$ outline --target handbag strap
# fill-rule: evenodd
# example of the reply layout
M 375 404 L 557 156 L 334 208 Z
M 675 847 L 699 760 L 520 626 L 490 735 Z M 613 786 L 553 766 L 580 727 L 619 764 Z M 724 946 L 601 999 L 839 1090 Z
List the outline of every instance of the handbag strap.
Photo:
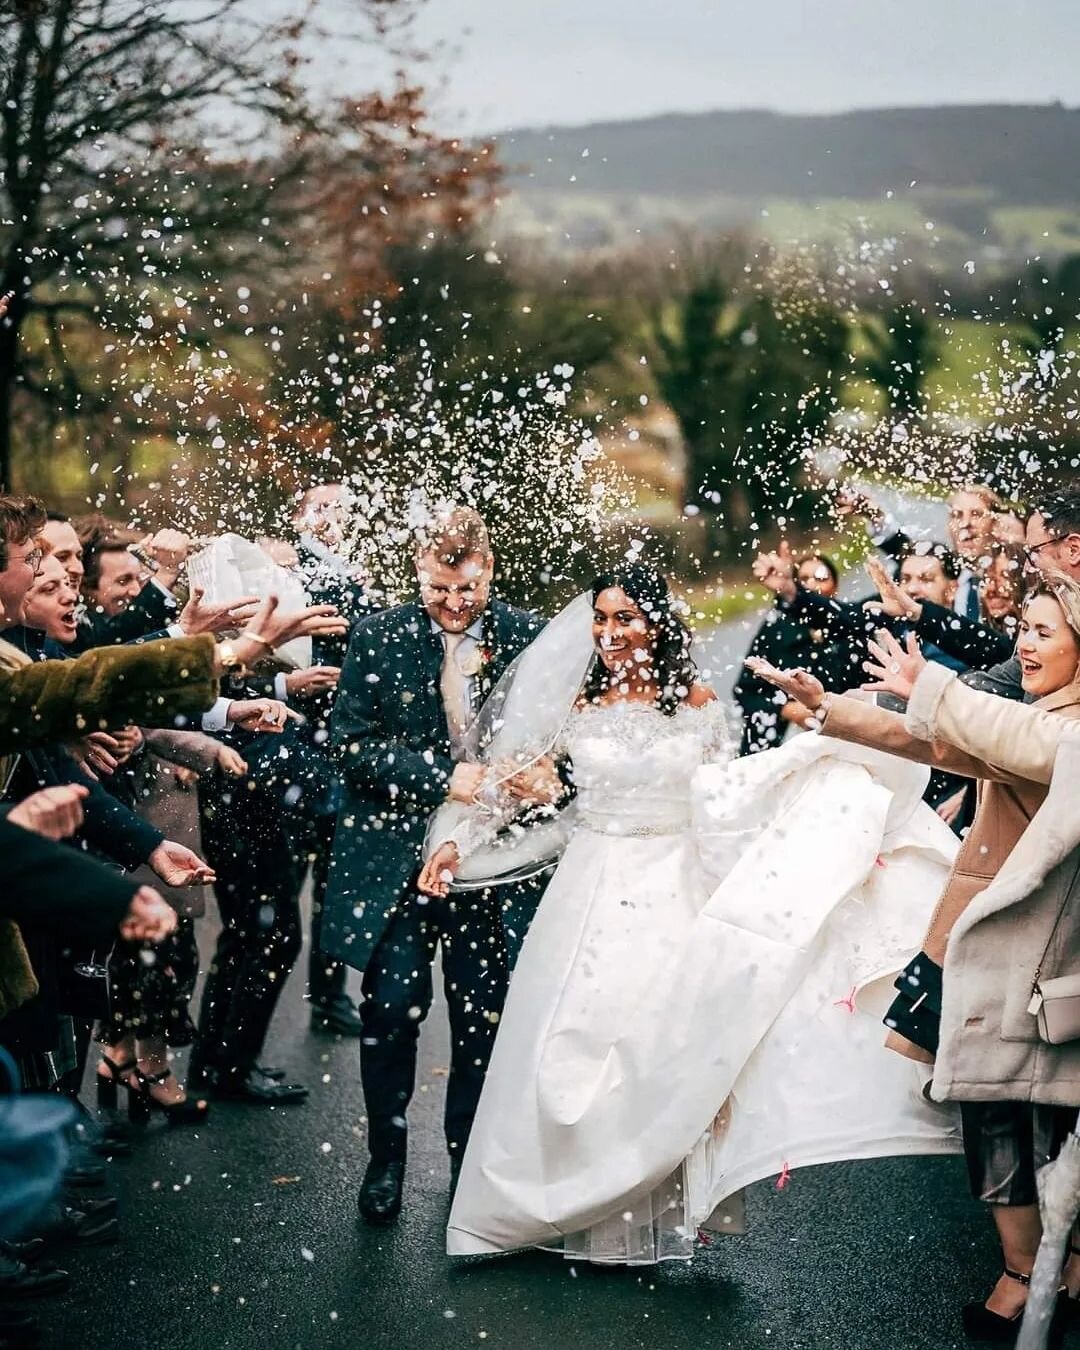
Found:
M 1042 966 L 1052 944 L 1069 903 L 1071 887 L 1067 887 L 1064 898 L 1060 907 L 1036 968 L 1033 979 L 1033 989 L 1037 988 L 1042 972 Z

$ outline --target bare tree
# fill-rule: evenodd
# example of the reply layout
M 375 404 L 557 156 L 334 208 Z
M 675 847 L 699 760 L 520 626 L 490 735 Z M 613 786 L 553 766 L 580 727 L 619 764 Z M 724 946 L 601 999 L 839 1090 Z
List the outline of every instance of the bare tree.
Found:
M 305 19 L 266 21 L 251 0 L 11 0 L 0 9 L 0 290 L 12 293 L 10 309 L 0 328 L 0 482 L 11 482 L 13 417 L 17 399 L 37 399 L 50 416 L 84 412 L 109 402 L 71 351 L 71 329 L 125 316 L 147 291 L 184 281 L 210 287 L 245 267 L 267 267 L 286 242 L 278 203 L 291 174 L 300 174 L 318 124 L 298 79 Z M 357 0 L 356 9 L 382 29 L 413 0 Z

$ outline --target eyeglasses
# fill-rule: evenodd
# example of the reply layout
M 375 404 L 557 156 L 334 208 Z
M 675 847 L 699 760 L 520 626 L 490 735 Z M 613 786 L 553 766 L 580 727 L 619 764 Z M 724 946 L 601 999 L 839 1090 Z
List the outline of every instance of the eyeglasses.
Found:
M 9 557 L 9 564 L 13 562 L 23 562 L 27 564 L 36 575 L 45 555 L 43 549 L 39 547 L 29 550 L 20 557 Z
M 1023 549 L 1023 555 L 1027 563 L 1034 564 L 1039 553 L 1046 547 L 1051 544 L 1060 540 L 1063 536 L 1052 536 L 1044 540 Z

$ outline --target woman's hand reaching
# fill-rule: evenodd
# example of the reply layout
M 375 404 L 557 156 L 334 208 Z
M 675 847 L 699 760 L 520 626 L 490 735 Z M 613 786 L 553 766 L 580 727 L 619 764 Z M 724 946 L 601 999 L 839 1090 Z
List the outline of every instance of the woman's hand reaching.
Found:
M 914 633 L 908 632 L 906 640 L 906 646 L 902 646 L 894 636 L 885 630 L 879 630 L 876 642 L 869 642 L 869 650 L 875 660 L 864 663 L 864 670 L 874 678 L 861 686 L 864 690 L 877 692 L 882 691 L 894 694 L 905 701 L 909 700 L 917 678 L 927 664 Z
M 781 671 L 763 658 L 749 657 L 745 664 L 752 674 L 774 685 L 812 713 L 817 711 L 825 697 L 826 691 L 820 680 L 807 671 L 799 669 Z

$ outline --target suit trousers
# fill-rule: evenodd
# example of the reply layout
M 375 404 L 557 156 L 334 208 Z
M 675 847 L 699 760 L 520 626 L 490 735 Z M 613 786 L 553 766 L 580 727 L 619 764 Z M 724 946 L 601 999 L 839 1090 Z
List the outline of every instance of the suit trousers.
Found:
M 312 895 L 311 938 L 308 969 L 308 993 L 311 1003 L 316 1007 L 329 1005 L 345 993 L 348 967 L 343 963 L 335 960 L 321 949 L 322 920 L 328 880 L 328 872 L 332 854 L 336 820 L 335 816 L 319 816 L 312 819 L 308 847 L 312 870 Z
M 360 1010 L 365 1029 L 361 1042 L 361 1075 L 369 1123 L 369 1146 L 372 1157 L 379 1161 L 404 1160 L 407 1149 L 406 1111 L 414 1091 L 419 1030 L 433 1002 L 432 962 L 440 944 L 451 1035 L 451 1055 L 445 1115 L 445 1137 L 451 1156 L 462 1156 L 476 1109 L 508 985 L 509 967 L 499 891 L 480 891 L 429 899 L 411 890 L 391 919 L 364 972 Z
M 259 790 L 249 791 L 243 782 L 203 808 L 202 833 L 204 851 L 217 876 L 214 889 L 223 923 L 202 997 L 199 1022 L 199 1043 L 195 1057 L 200 1067 L 225 1076 L 246 1077 L 259 1058 L 279 997 L 302 946 L 299 904 L 300 876 L 276 806 L 270 795 Z

